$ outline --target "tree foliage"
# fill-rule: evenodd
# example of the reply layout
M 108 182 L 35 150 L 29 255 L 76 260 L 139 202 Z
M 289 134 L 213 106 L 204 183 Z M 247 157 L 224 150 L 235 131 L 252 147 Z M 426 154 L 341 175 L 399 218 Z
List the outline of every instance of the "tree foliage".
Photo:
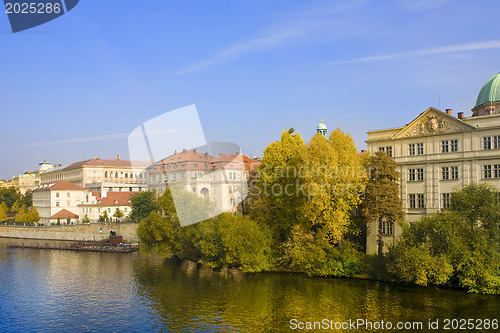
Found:
M 367 222 L 375 221 L 377 224 L 377 232 L 378 254 L 382 255 L 383 245 L 381 235 L 381 222 L 385 220 L 393 223 L 401 221 L 404 216 L 402 208 L 402 203 L 399 194 L 399 187 L 397 182 L 399 178 L 399 172 L 397 171 L 396 164 L 393 159 L 389 157 L 386 153 L 378 151 L 374 156 L 369 156 L 365 162 L 369 175 L 365 191 L 365 199 L 362 205 L 362 213 Z
M 21 222 L 30 223 L 38 222 L 40 219 L 39 213 L 35 207 L 28 208 L 25 206 L 21 206 L 21 207 L 15 217 L 15 221 L 17 222 Z
M 156 252 L 165 257 L 172 256 L 194 260 L 214 268 L 227 267 L 236 267 L 248 272 L 255 272 L 269 269 L 272 265 L 271 248 L 272 239 L 270 230 L 266 226 L 261 226 L 247 217 L 241 215 L 237 216 L 227 213 L 181 228 L 170 191 L 165 191 L 158 199 L 158 211 L 152 211 L 149 216 L 141 221 L 138 226 L 138 234 L 142 245 L 142 249 L 145 253 Z M 206 199 L 197 196 L 191 197 L 192 193 L 186 193 L 192 201 L 199 201 L 195 205 L 205 205 Z
M 106 208 L 103 213 L 99 215 L 99 221 L 107 222 L 109 221 L 109 217 Z
M 10 210 L 13 204 L 19 199 L 20 199 L 20 195 L 14 187 L 9 187 L 7 188 L 1 188 L 0 191 L 0 202 L 4 202 L 7 206 L 8 209 Z
M 122 218 L 124 216 L 124 212 L 122 211 L 118 208 L 117 208 L 114 213 L 113 216 L 114 217 L 118 219 Z
M 420 220 L 412 223 L 404 228 L 402 240 L 389 250 L 390 263 L 389 268 L 390 272 L 401 281 L 415 283 L 421 285 L 447 285 L 465 288 L 470 292 L 489 293 L 500 293 L 500 262 L 499 245 L 497 236 L 500 221 L 498 217 L 500 207 L 496 202 L 496 190 L 490 186 L 482 184 L 472 184 L 454 192 L 451 197 L 451 208 L 443 212 L 424 217 Z
M 147 217 L 148 217 L 151 212 L 157 209 L 157 206 L 154 192 L 150 191 L 146 191 L 144 192 L 140 192 L 133 195 L 130 200 L 131 202 L 131 208 L 130 219 L 134 221 L 138 222 Z
M 7 207 L 5 203 L 3 202 L 1 202 L 0 205 L 0 221 L 3 221 L 7 219 L 7 214 L 6 216 L 7 211 Z

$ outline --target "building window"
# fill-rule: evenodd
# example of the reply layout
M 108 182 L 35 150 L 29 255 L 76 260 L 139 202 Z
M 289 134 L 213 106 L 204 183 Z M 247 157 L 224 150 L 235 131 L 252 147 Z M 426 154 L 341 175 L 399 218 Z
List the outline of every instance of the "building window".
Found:
M 392 222 L 379 222 L 379 223 L 381 234 L 389 235 L 393 235 L 394 223 Z
M 171 180 L 174 181 L 176 180 L 176 175 L 174 174 L 171 175 Z
M 70 201 L 67 201 L 67 206 L 70 206 Z
M 424 194 L 409 194 L 409 208 L 425 208 L 424 198 Z
M 409 172 L 408 181 L 423 181 L 424 179 L 424 170 L 423 168 L 420 168 L 416 169 L 409 169 Z
M 409 144 L 409 155 L 415 155 L 415 144 Z
M 379 151 L 385 152 L 389 157 L 392 157 L 393 156 L 392 151 L 392 146 L 387 146 L 389 147 L 379 147 Z
M 215 194 L 215 187 L 213 187 L 212 190 L 212 194 Z
M 493 165 L 493 177 L 495 178 L 499 178 L 500 176 L 500 165 L 496 164 L 498 165 Z
M 424 170 L 423 168 L 419 168 L 418 170 L 417 168 L 417 180 L 419 181 L 423 181 L 424 179 Z
M 60 197 L 59 196 L 59 192 L 56 192 L 55 195 L 56 198 Z
M 483 137 L 483 149 L 486 150 L 492 149 L 491 141 L 491 137 Z
M 231 180 L 235 180 L 236 178 L 236 172 L 229 172 L 228 175 L 229 175 L 229 179 Z
M 456 139 L 452 140 L 445 140 L 441 141 L 441 152 L 444 153 L 453 152 L 457 152 L 458 150 L 458 140 Z
M 490 165 L 484 165 L 483 168 L 483 178 L 492 178 L 492 166 Z
M 124 213 L 127 213 L 128 209 L 126 206 L 124 209 Z
M 417 143 L 417 155 L 421 155 L 424 154 L 424 144 L 422 143 Z
M 450 197 L 451 197 L 450 193 L 442 193 L 442 208 L 445 209 L 450 207 Z
M 409 208 L 416 208 L 416 195 L 414 194 L 409 194 Z
M 425 208 L 424 198 L 424 194 L 417 194 L 417 207 L 420 208 Z
M 442 178 L 443 180 L 447 180 L 450 179 L 449 176 L 449 167 L 442 167 Z
M 67 198 L 70 198 L 70 192 L 67 192 Z
M 450 167 L 442 167 L 442 176 L 441 178 L 442 180 L 457 179 L 459 178 L 458 173 L 458 168 L 457 166 L 454 166 Z
M 500 164 L 495 164 L 497 165 L 484 165 L 483 168 L 483 178 L 500 178 Z
M 57 201 L 55 204 L 56 207 L 59 207 L 60 203 Z
M 416 144 L 409 144 L 409 155 L 420 155 L 424 154 L 424 144 L 422 143 L 418 143 Z
M 488 137 L 483 137 L 483 149 L 485 150 L 496 149 L 500 149 L 500 136 L 490 136 Z

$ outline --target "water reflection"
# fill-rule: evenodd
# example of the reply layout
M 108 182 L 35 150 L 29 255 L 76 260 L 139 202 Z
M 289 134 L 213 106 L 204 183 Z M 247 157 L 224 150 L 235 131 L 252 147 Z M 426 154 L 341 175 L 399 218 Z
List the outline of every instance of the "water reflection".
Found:
M 287 331 L 290 326 L 290 319 L 295 318 L 301 321 L 319 321 L 325 318 L 335 321 L 345 321 L 361 318 L 373 321 L 423 321 L 426 326 L 429 319 L 460 318 L 499 318 L 500 297 L 469 294 L 457 291 L 428 288 L 407 288 L 369 281 L 310 278 L 300 275 L 278 274 L 237 275 L 233 276 L 224 271 L 218 272 L 194 269 L 191 265 L 149 261 L 138 261 L 134 267 L 136 278 L 140 285 L 139 292 L 146 297 L 151 298 L 154 309 L 163 319 L 166 326 L 179 330 L 190 329 L 209 329 L 226 331 L 241 329 L 252 331 Z
M 0 332 L 70 332 L 74 331 L 93 332 L 108 331 L 112 332 L 189 331 L 224 332 L 232 331 L 269 332 L 289 331 L 290 320 L 295 318 L 301 321 L 319 321 L 325 318 L 335 321 L 363 318 L 372 321 L 422 321 L 427 324 L 427 318 L 500 318 L 500 296 L 470 295 L 464 292 L 429 288 L 406 288 L 371 281 L 310 278 L 300 275 L 278 274 L 244 274 L 229 270 L 217 271 L 197 268 L 194 264 L 165 262 L 158 258 L 144 258 L 135 253 L 127 254 L 79 252 L 27 249 L 6 249 L 6 239 L 0 240 Z

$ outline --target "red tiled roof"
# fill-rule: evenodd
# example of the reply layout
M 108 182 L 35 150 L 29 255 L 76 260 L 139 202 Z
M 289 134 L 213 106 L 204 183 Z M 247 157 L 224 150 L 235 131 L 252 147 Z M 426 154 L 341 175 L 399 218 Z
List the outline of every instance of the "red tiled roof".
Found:
M 51 183 L 50 185 L 35 189 L 34 191 L 43 191 L 64 190 L 85 190 L 85 189 L 68 181 L 64 180 L 60 180 L 62 181 L 55 182 L 52 186 Z
M 79 216 L 65 209 L 63 209 L 58 212 L 50 217 L 50 219 L 55 219 L 59 218 L 61 219 L 74 218 L 78 218 Z
M 99 159 L 95 158 L 87 160 L 73 163 L 63 169 L 64 170 L 74 169 L 85 166 L 92 166 L 113 167 L 146 167 L 150 165 L 150 162 L 142 161 L 119 160 L 115 159 Z
M 97 203 L 93 204 L 81 204 L 78 206 L 128 206 L 130 205 L 129 201 L 131 196 L 138 192 L 107 192 L 107 196 L 103 198 L 101 196 L 101 192 L 93 192 L 93 195 L 97 197 Z

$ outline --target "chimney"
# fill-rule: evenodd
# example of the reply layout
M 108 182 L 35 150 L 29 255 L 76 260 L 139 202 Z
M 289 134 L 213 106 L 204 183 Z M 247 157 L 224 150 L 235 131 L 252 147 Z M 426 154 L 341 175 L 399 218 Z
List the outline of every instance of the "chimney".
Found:
M 119 153 L 117 156 L 117 160 L 121 160 L 121 156 Z
M 193 149 L 193 152 L 196 154 L 197 153 L 197 149 Z
M 101 198 L 103 198 L 107 197 L 107 192 L 103 187 L 101 190 Z
M 451 116 L 452 114 L 452 109 L 445 109 L 446 113 Z
M 182 149 L 182 153 L 185 153 L 187 150 L 188 149 Z
M 457 115 L 458 119 L 463 119 L 463 112 L 458 112 Z
M 209 156 L 208 152 L 204 154 L 205 158 L 209 159 Z

